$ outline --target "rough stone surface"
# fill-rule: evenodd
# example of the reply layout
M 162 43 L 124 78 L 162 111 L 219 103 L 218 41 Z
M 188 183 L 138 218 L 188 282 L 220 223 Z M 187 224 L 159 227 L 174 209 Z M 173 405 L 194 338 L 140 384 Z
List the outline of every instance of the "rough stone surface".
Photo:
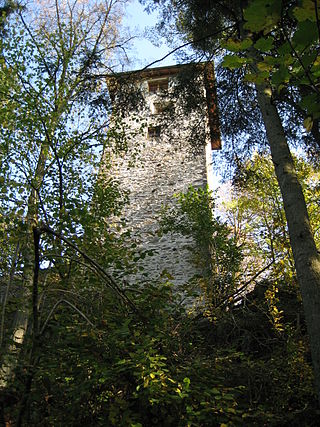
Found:
M 161 122 L 160 115 L 154 114 L 155 106 L 161 99 L 160 95 L 148 93 L 148 80 L 142 80 L 141 85 L 145 98 L 145 109 L 139 115 L 140 122 L 136 122 L 137 116 L 134 111 L 123 120 L 131 131 L 136 134 L 142 122 L 146 124 L 141 135 L 132 137 L 128 136 L 128 150 L 125 155 L 113 156 L 113 166 L 110 173 L 118 179 L 122 188 L 130 192 L 130 203 L 125 209 L 123 215 L 126 219 L 128 228 L 133 230 L 132 238 L 138 242 L 138 246 L 144 250 L 153 251 L 153 255 L 145 257 L 140 263 L 144 268 L 143 272 L 126 278 L 131 283 L 152 280 L 156 280 L 165 272 L 170 276 L 175 284 L 183 284 L 190 280 L 195 274 L 200 273 L 192 262 L 192 249 L 194 245 L 193 239 L 177 234 L 167 234 L 159 237 L 157 233 L 159 226 L 159 218 L 163 206 L 175 204 L 174 194 L 186 191 L 190 185 L 194 187 L 204 187 L 207 183 L 207 174 L 210 169 L 211 151 L 209 142 L 198 154 L 193 153 L 189 145 L 184 143 L 184 133 L 186 128 L 192 120 L 200 120 L 196 117 L 186 117 L 182 115 L 173 124 L 177 132 L 167 134 L 162 122 L 160 137 L 148 138 L 148 127 L 155 126 Z M 206 131 L 207 124 L 206 120 L 200 119 Z M 172 76 L 169 80 L 169 86 L 175 83 Z M 179 109 L 179 99 L 174 107 Z

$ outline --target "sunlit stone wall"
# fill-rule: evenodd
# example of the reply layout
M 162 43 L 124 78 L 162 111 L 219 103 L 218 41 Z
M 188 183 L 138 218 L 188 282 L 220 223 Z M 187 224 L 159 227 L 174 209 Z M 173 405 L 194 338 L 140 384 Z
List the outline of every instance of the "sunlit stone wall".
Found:
M 166 106 L 163 96 L 166 90 L 171 91 L 175 82 L 175 67 L 154 69 L 141 76 L 138 83 L 145 100 L 145 108 L 137 114 L 135 110 L 125 116 L 124 122 L 128 130 L 128 150 L 126 154 L 113 155 L 113 166 L 111 172 L 112 176 L 118 180 L 123 189 L 129 191 L 130 202 L 123 212 L 123 216 L 126 220 L 128 228 L 132 230 L 132 238 L 142 250 L 153 251 L 152 255 L 147 256 L 138 263 L 144 269 L 125 278 L 131 283 L 145 281 L 156 280 L 164 274 L 170 277 L 175 284 L 182 284 L 187 282 L 200 272 L 193 262 L 193 253 L 194 243 L 192 239 L 178 234 L 167 234 L 159 236 L 159 219 L 163 205 L 175 204 L 174 194 L 187 191 L 190 185 L 197 188 L 206 186 L 212 178 L 211 161 L 211 141 L 209 142 L 208 122 L 205 114 L 201 117 L 188 116 L 184 115 L 178 98 L 171 106 L 176 112 L 181 108 L 181 114 L 175 115 L 175 121 L 166 126 L 162 121 L 161 105 Z M 195 152 L 190 144 L 185 142 L 185 136 L 191 122 L 199 120 L 204 129 L 207 139 L 204 145 Z M 129 135 L 137 133 L 143 123 L 141 134 L 131 137 Z M 205 98 L 205 89 L 202 90 Z

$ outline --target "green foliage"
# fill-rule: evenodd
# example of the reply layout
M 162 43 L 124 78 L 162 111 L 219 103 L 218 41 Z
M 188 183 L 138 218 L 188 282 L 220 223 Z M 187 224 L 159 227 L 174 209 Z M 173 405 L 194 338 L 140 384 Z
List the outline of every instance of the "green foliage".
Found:
M 286 3 L 281 1 L 251 0 L 244 10 L 245 22 L 243 26 L 247 33 L 243 39 L 229 39 L 225 42 L 222 42 L 222 46 L 229 51 L 238 53 L 235 55 L 225 55 L 223 62 L 223 66 L 233 69 L 249 65 L 255 60 L 255 68 L 247 67 L 248 74 L 245 80 L 256 83 L 269 83 L 279 92 L 289 85 L 301 89 L 300 107 L 304 109 L 305 115 L 317 120 L 320 116 L 320 112 L 317 106 L 319 102 L 318 80 L 319 76 L 319 59 L 318 54 L 319 34 L 318 21 L 319 7 L 309 0 L 305 0 L 301 2 Z M 245 51 L 251 46 L 255 47 L 249 53 Z M 310 124 L 305 130 L 310 131 Z
M 118 305 L 107 291 L 99 292 L 99 285 L 89 277 L 82 281 L 82 289 L 77 298 L 78 307 L 95 323 L 93 328 L 77 313 L 61 305 L 51 319 L 41 341 L 41 355 L 38 361 L 24 419 L 25 425 L 54 426 L 58 425 L 119 426 L 211 426 L 253 424 L 312 426 L 314 413 L 312 374 L 305 337 L 295 328 L 295 318 L 286 319 L 285 335 L 277 336 L 268 318 L 268 309 L 263 296 L 248 296 L 246 307 L 241 305 L 221 315 L 212 322 L 203 317 L 193 318 L 186 313 L 176 300 L 170 283 L 149 286 L 132 293 L 143 318 Z M 16 378 L 16 397 L 22 395 L 25 368 L 23 362 Z M 11 419 L 15 417 L 15 407 L 10 408 Z M 85 286 L 86 280 L 91 287 Z
M 281 1 L 277 0 L 270 1 L 268 0 L 256 0 L 254 1 L 250 1 L 248 7 L 244 11 L 244 17 L 246 21 L 244 25 L 245 28 L 254 32 L 258 33 L 262 31 L 266 33 L 273 29 L 280 19 L 281 15 Z
M 235 69 L 240 67 L 248 63 L 248 59 L 242 57 L 231 55 L 225 55 L 223 59 L 223 66 L 224 66 L 230 69 Z
M 222 42 L 222 46 L 230 51 L 235 52 L 240 52 L 249 48 L 253 43 L 251 39 L 249 38 L 243 40 L 242 41 L 234 39 L 229 39 L 224 42 Z
M 302 319 L 298 329 L 296 320 L 302 309 L 294 300 L 290 309 L 289 298 L 279 293 L 266 299 L 264 294 L 273 288 L 272 282 L 263 288 L 262 294 L 249 295 L 237 305 L 229 304 L 228 310 L 214 310 L 208 319 L 205 305 L 199 308 L 198 316 L 194 317 L 180 304 L 172 283 L 166 282 L 128 289 L 127 294 L 135 303 L 136 311 L 132 311 L 116 297 L 97 274 L 73 255 L 71 250 L 68 254 L 71 261 L 67 275 L 60 277 L 54 268 L 42 273 L 47 277 L 41 283 L 41 325 L 46 325 L 40 340 L 32 383 L 23 418 L 25 425 L 53 426 L 65 424 L 72 426 L 82 425 L 95 426 L 211 426 L 253 424 L 312 426 L 314 411 L 311 368 L 308 356 L 308 345 L 300 328 L 304 328 Z M 205 191 L 190 188 L 188 192 L 177 197 L 176 216 L 168 216 L 167 228 L 196 236 L 199 246 L 214 240 L 220 252 L 220 262 L 227 271 L 229 228 L 212 218 L 211 196 Z M 29 348 L 26 344 L 13 388 L 16 399 L 21 402 L 24 395 Z M 106 251 L 103 241 L 88 242 L 88 251 L 103 265 L 109 265 L 103 255 Z M 6 419 L 16 419 L 20 406 L 11 404 L 6 409 Z M 280 335 L 275 322 L 270 321 L 275 307 L 282 313 Z M 73 303 L 79 311 L 73 310 L 63 302 L 51 313 L 52 306 L 60 298 Z M 233 249 L 232 238 L 229 244 Z
M 299 425 L 312 426 L 316 414 L 308 347 L 299 302 L 282 291 L 278 279 L 258 283 L 252 293 L 237 294 L 239 287 L 246 284 L 239 238 L 228 225 L 212 216 L 213 202 L 207 191 L 192 188 L 177 197 L 175 207 L 165 212 L 162 231 L 179 233 L 192 237 L 197 244 L 194 263 L 205 272 L 197 281 L 204 291 L 205 303 L 198 306 L 197 316 L 192 316 L 188 307 L 181 306 L 172 284 L 166 281 L 141 287 L 137 283 L 130 288 L 119 277 L 130 270 L 145 253 L 137 253 L 129 234 L 118 236 L 104 217 L 118 214 L 128 198 L 119 189 L 117 182 L 95 172 L 100 153 L 97 146 L 106 148 L 112 139 L 118 152 L 126 148 L 123 123 L 106 138 L 104 119 L 109 98 L 93 74 L 109 56 L 99 57 L 100 51 L 91 51 L 91 43 L 80 46 L 86 27 L 81 19 L 77 34 L 69 32 L 65 21 L 48 31 L 46 24 L 40 31 L 32 27 L 33 38 L 22 22 L 10 28 L 10 36 L 2 46 L 7 61 L 1 63 L 1 178 L 0 230 L 1 242 L 1 284 L 20 285 L 19 277 L 25 277 L 26 259 L 17 254 L 17 240 L 24 244 L 24 255 L 30 247 L 26 218 L 46 223 L 58 230 L 56 234 L 41 234 L 39 283 L 33 284 L 33 311 L 38 317 L 39 333 L 35 333 L 35 316 L 29 326 L 30 333 L 21 349 L 16 375 L 11 381 L 9 393 L 4 393 L 0 403 L 6 412 L 0 422 L 42 426 L 166 426 Z M 274 50 L 273 34 L 267 33 L 252 44 L 250 39 L 242 43 L 229 37 L 225 48 L 242 53 L 242 49 Z M 264 1 L 259 1 L 259 10 L 271 12 L 271 18 L 256 19 L 251 8 L 246 17 L 265 33 L 277 19 Z M 21 301 L 11 294 L 10 304 L 3 306 L 2 327 L 8 324 Z M 278 62 L 261 61 L 259 78 L 265 79 L 269 68 L 276 76 Z M 281 207 L 270 219 L 275 231 L 284 230 Z M 315 186 L 308 186 L 315 222 L 318 217 Z M 271 241 L 269 234 L 261 239 L 260 253 L 270 255 Z M 310 12 L 303 2 L 302 10 L 294 9 L 295 19 L 303 21 Z M 282 66 L 293 64 L 290 46 L 282 45 L 282 54 L 289 53 Z M 274 195 L 273 179 L 262 161 L 261 166 Z M 290 281 L 289 266 L 278 263 L 278 276 L 282 267 L 286 273 L 282 281 Z M 286 248 L 286 241 L 275 232 L 273 243 Z M 236 66 L 249 64 L 232 57 L 229 64 Z M 107 273 L 115 268 L 122 271 L 115 280 Z M 252 180 L 252 186 L 261 198 L 263 191 Z M 276 85 L 280 83 L 290 75 L 274 77 Z M 295 43 L 300 44 L 302 33 L 297 33 Z M 257 167 L 251 174 L 255 178 L 260 173 Z M 25 295 L 30 296 L 31 288 L 27 287 Z M 248 199 L 242 209 L 251 204 Z M 31 297 L 25 306 L 29 310 Z
M 200 57 L 203 53 L 212 60 L 216 57 L 218 51 L 222 53 L 221 65 L 229 71 L 225 73 L 220 72 L 221 76 L 227 75 L 227 81 L 220 80 L 224 87 L 219 88 L 222 130 L 229 137 L 248 140 L 246 147 L 253 141 L 260 146 L 262 136 L 257 136 L 260 125 L 254 126 L 260 120 L 255 110 L 256 104 L 248 86 L 253 88 L 255 84 L 269 86 L 273 98 L 285 113 L 283 123 L 289 120 L 288 136 L 297 142 L 301 133 L 299 128 L 304 122 L 305 128 L 309 135 L 302 134 L 305 142 L 319 145 L 319 60 L 318 56 L 319 34 L 318 24 L 319 6 L 308 0 L 291 2 L 276 0 L 251 0 L 245 4 L 239 1 L 225 2 L 197 3 L 191 0 L 184 3 L 184 8 L 175 8 L 175 4 L 169 1 L 170 5 L 165 12 L 164 24 L 170 17 L 175 19 L 179 32 L 190 40 L 195 51 Z M 233 138 L 231 151 L 243 156 L 239 143 L 235 144 Z M 236 99 L 231 99 L 231 93 Z M 292 117 L 287 115 L 289 110 Z M 232 126 L 231 119 L 235 122 Z M 250 138 L 245 136 L 250 133 Z M 255 122 L 249 125 L 249 121 Z M 228 158 L 232 157 L 231 152 Z
M 225 203 L 229 225 L 233 227 L 238 244 L 242 246 L 249 264 L 253 262 L 256 269 L 262 268 L 269 263 L 273 263 L 268 270 L 274 281 L 278 280 L 286 286 L 296 287 L 296 281 L 294 264 L 280 191 L 277 182 L 270 157 L 257 154 L 249 161 L 239 167 L 235 181 L 234 195 L 231 200 Z M 319 245 L 319 209 L 317 201 L 319 191 L 318 180 L 319 172 L 308 162 L 301 158 L 294 158 L 299 179 L 302 185 L 309 213 L 312 228 L 315 232 L 315 240 Z
M 176 195 L 176 205 L 171 208 L 165 208 L 163 212 L 163 218 L 161 223 L 162 233 L 173 232 L 192 237 L 196 243 L 197 249 L 193 255 L 195 264 L 202 272 L 203 279 L 200 280 L 199 285 L 204 293 L 204 297 L 208 307 L 217 306 L 225 299 L 227 295 L 232 294 L 236 286 L 237 282 L 236 277 L 239 270 L 242 258 L 242 253 L 232 235 L 229 227 L 219 219 L 214 218 L 213 213 L 214 205 L 214 201 L 211 194 L 205 189 L 189 187 L 186 193 Z
M 95 5 L 75 1 L 69 4 L 57 1 L 50 4 L 31 2 L 28 9 L 20 8 L 6 23 L 6 37 L 1 38 L 0 83 L 1 123 L 0 140 L 0 229 L 1 247 L 0 270 L 2 310 L 1 315 L 1 387 L 10 388 L 19 354 L 26 365 L 20 414 L 17 419 L 18 426 L 26 405 L 33 377 L 32 367 L 39 358 L 41 337 L 47 326 L 59 313 L 63 305 L 65 312 L 80 313 L 85 320 L 89 319 L 80 309 L 83 287 L 95 288 L 92 298 L 102 292 L 98 285 L 105 287 L 112 295 L 118 288 L 104 269 L 130 263 L 131 253 L 124 249 L 123 238 L 118 238 L 105 218 L 117 214 L 127 201 L 126 194 L 120 191 L 117 183 L 109 177 L 102 186 L 103 175 L 98 175 L 102 153 L 119 139 L 118 149 L 125 149 L 125 142 L 119 138 L 119 133 L 109 138 L 107 131 L 110 121 L 110 100 L 105 81 L 98 78 L 102 65 L 116 57 L 115 41 L 119 35 L 117 47 L 121 44 L 118 25 L 121 13 L 120 3 L 111 7 L 104 2 L 95 2 Z M 23 344 L 24 332 L 28 329 L 31 352 Z M 21 336 L 17 344 L 13 338 L 14 329 L 18 330 Z M 38 232 L 41 236 L 38 248 L 33 239 Z M 97 262 L 104 262 L 99 275 Z M 3 371 L 9 371 L 8 378 L 3 377 Z M 54 233 L 43 232 L 44 227 Z M 95 264 L 91 254 L 97 255 Z M 126 299 L 118 290 L 119 298 Z
M 203 424 L 217 426 L 223 423 L 231 423 L 239 417 L 236 400 L 241 392 L 241 387 L 224 386 L 214 369 L 216 361 L 208 356 L 199 354 L 198 335 L 191 319 L 175 304 L 171 287 L 167 284 L 160 287 L 147 287 L 135 300 L 144 313 L 146 320 L 120 310 L 109 304 L 104 296 L 104 305 L 91 303 L 96 323 L 94 330 L 87 326 L 80 317 L 61 307 L 52 319 L 41 343 L 41 356 L 34 379 L 25 420 L 26 424 L 45 425 L 101 425 L 128 426 L 137 425 L 174 426 L 199 425 Z M 191 330 L 195 337 L 186 339 Z M 82 293 L 91 299 L 90 292 L 86 291 Z

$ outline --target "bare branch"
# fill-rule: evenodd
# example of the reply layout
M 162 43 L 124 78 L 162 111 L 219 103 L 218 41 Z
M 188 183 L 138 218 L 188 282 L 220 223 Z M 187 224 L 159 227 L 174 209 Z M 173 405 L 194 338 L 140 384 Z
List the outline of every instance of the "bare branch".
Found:
M 73 304 L 69 301 L 64 299 L 61 299 L 55 303 L 42 327 L 39 334 L 41 336 L 44 332 L 50 320 L 56 309 L 60 304 L 64 303 L 70 306 L 71 307 L 83 317 L 91 327 L 95 328 L 94 324 L 92 323 L 84 313 Z
M 109 288 L 119 295 L 121 299 L 126 303 L 136 312 L 138 312 L 137 308 L 130 298 L 126 295 L 124 291 L 120 289 L 120 288 L 110 274 L 104 269 L 94 260 L 76 245 L 66 238 L 45 225 L 43 225 L 40 229 L 42 233 L 47 233 L 52 235 L 60 239 L 64 242 L 70 247 L 77 251 L 85 259 L 100 273 L 101 273 L 106 280 Z
M 237 296 L 249 286 L 253 281 L 257 279 L 258 275 L 259 276 L 269 268 L 271 267 L 271 265 L 276 261 L 274 260 L 273 260 L 262 269 L 258 272 L 251 278 L 246 282 L 239 288 L 234 292 L 225 297 L 218 305 L 218 307 L 220 307 L 227 301 L 231 298 L 233 298 Z

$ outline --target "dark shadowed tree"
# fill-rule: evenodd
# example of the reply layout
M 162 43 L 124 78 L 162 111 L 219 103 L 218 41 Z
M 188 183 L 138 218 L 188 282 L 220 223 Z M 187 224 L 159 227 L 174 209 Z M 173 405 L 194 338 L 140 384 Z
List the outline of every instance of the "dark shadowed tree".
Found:
M 175 2 L 159 2 L 164 11 L 163 26 L 172 21 L 176 24 L 174 31 L 183 34 L 184 39 L 189 42 L 202 59 L 212 59 L 217 53 L 224 55 L 223 64 L 228 69 L 237 70 L 242 89 L 245 81 L 251 96 L 252 109 L 259 112 L 266 134 L 266 140 L 269 146 L 280 190 L 282 195 L 290 239 L 309 332 L 317 393 L 320 399 L 320 259 L 313 236 L 303 193 L 295 169 L 288 143 L 288 136 L 283 125 L 289 116 L 284 114 L 279 101 L 280 94 L 292 94 L 290 101 L 306 118 L 304 124 L 307 130 L 315 130 L 319 116 L 318 99 L 319 93 L 318 84 L 319 11 L 317 2 L 290 2 L 277 0 L 269 1 L 260 0 L 244 1 L 182 1 Z M 254 134 L 244 135 L 247 139 L 255 138 Z M 231 86 L 237 82 L 229 80 Z

